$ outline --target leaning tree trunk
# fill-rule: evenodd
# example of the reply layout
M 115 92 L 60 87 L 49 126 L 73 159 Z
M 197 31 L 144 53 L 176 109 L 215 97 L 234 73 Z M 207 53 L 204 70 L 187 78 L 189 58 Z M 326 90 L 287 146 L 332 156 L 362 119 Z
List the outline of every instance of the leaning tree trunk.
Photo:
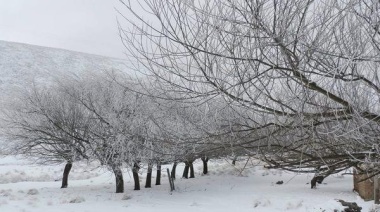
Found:
M 147 177 L 146 178 L 145 188 L 151 188 L 151 184 L 152 172 L 152 167 L 153 167 L 152 163 L 148 163 Z
M 174 179 L 175 179 L 176 172 L 177 162 L 174 162 L 173 165 L 171 172 L 171 178 Z
M 161 185 L 161 164 L 158 160 L 157 164 L 157 168 L 156 179 L 156 184 L 154 185 Z
M 322 170 L 322 173 L 319 173 L 319 168 L 318 170 L 318 174 L 317 172 L 313 178 L 312 177 L 311 184 L 311 189 L 316 188 L 317 183 L 320 184 L 324 181 L 323 180 L 333 173 L 336 169 L 333 167 L 329 167 L 329 170 L 324 172 Z
M 316 188 L 316 185 L 317 183 L 320 184 L 323 182 L 324 178 L 324 176 L 314 176 L 311 181 L 311 189 Z
M 203 173 L 205 176 L 208 172 L 208 164 L 209 158 L 206 156 L 202 157 L 201 159 L 203 163 Z
M 138 173 L 140 168 L 138 164 L 136 163 L 134 163 L 132 170 L 133 174 L 134 184 L 134 190 L 140 190 L 140 186 L 139 177 Z
M 194 168 L 193 164 L 194 160 L 190 160 L 192 161 L 189 161 L 190 175 L 189 179 L 190 178 L 195 178 L 194 169 Z
M 190 164 L 187 160 L 185 163 L 185 167 L 183 173 L 182 178 L 184 178 L 188 179 L 189 170 L 190 166 Z
M 123 193 L 124 191 L 124 182 L 122 172 L 119 166 L 112 166 L 112 169 L 115 175 L 116 185 L 116 193 Z
M 68 186 L 68 178 L 70 171 L 72 167 L 72 162 L 67 162 L 64 169 L 62 181 L 62 185 L 61 188 L 67 188 Z

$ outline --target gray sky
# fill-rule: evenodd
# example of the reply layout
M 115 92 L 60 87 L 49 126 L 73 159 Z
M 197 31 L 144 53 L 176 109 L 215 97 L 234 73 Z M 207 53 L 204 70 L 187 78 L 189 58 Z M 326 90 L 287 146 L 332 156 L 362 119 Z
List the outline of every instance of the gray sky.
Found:
M 122 7 L 118 0 L 0 0 L 0 40 L 11 41 L 66 49 L 120 58 L 126 58 L 123 53 L 124 49 L 118 35 L 117 25 L 116 21 L 117 13 L 113 7 Z

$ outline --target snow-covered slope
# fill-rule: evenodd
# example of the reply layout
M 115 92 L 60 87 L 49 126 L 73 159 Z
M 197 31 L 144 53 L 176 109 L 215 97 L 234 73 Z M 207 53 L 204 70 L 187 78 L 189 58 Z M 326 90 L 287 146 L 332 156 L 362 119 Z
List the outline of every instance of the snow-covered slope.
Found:
M 0 103 L 4 101 L 5 96 L 19 87 L 26 87 L 31 86 L 33 82 L 46 82 L 54 79 L 58 79 L 68 73 L 76 73 L 86 71 L 101 71 L 113 69 L 127 71 L 127 64 L 124 60 L 111 58 L 88 54 L 64 50 L 10 42 L 0 41 L 0 91 Z

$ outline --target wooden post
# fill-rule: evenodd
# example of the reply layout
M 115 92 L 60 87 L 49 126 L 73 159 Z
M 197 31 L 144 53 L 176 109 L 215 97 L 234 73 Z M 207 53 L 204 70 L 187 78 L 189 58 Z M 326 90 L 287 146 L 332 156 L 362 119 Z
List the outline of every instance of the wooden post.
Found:
M 374 203 L 376 204 L 380 204 L 380 177 L 379 175 L 375 175 L 373 179 L 374 179 Z
M 169 183 L 171 191 L 174 191 L 175 190 L 173 178 L 170 176 L 170 172 L 168 167 L 167 169 L 167 173 L 169 181 Z

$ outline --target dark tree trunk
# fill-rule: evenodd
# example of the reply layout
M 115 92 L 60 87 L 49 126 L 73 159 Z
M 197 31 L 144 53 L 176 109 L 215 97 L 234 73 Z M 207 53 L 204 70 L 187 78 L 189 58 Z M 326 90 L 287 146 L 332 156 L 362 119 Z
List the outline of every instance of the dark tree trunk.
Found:
M 190 172 L 190 177 L 188 178 L 195 178 L 194 170 L 193 163 L 194 160 L 189 162 Z
M 171 178 L 173 179 L 177 178 L 174 176 L 176 176 L 176 172 L 177 162 L 174 162 L 173 165 L 171 172 Z
M 146 178 L 145 188 L 151 188 L 151 184 L 152 172 L 152 165 L 153 167 L 152 163 L 148 163 L 147 177 Z
M 133 174 L 134 184 L 134 190 L 140 190 L 140 186 L 139 177 L 138 173 L 140 168 L 138 164 L 136 163 L 134 163 L 132 170 Z
M 169 182 L 169 184 L 172 192 L 173 191 L 175 190 L 174 182 L 174 180 L 170 175 L 169 170 L 167 167 L 167 171 Z
M 185 167 L 183 173 L 182 178 L 184 178 L 188 179 L 189 170 L 190 166 L 189 162 L 186 161 L 185 163 Z
M 235 156 L 232 162 L 232 165 L 236 165 L 236 161 L 238 157 L 236 156 Z
M 324 178 L 324 176 L 316 176 L 312 178 L 311 183 L 311 187 L 312 189 L 317 187 L 316 186 L 317 183 L 320 184 L 323 182 Z
M 161 185 L 161 164 L 159 161 L 157 164 L 157 169 L 156 180 L 156 184 L 154 185 Z
M 333 173 L 335 170 L 335 168 L 333 167 L 329 167 L 329 169 L 327 169 L 321 170 L 320 167 L 318 167 L 316 168 L 317 172 L 313 178 L 312 177 L 311 184 L 311 189 L 316 188 L 317 183 L 320 184 L 324 181 L 323 180 Z
M 206 156 L 202 157 L 201 159 L 203 163 L 203 173 L 205 176 L 208 172 L 208 164 L 209 158 Z
M 115 166 L 113 167 L 112 168 L 112 169 L 115 175 L 116 185 L 116 193 L 123 193 L 124 191 L 124 182 L 122 172 L 120 168 L 121 167 Z
M 62 181 L 62 185 L 61 188 L 67 188 L 68 186 L 68 178 L 70 171 L 72 167 L 72 163 L 71 162 L 67 162 L 64 169 Z

